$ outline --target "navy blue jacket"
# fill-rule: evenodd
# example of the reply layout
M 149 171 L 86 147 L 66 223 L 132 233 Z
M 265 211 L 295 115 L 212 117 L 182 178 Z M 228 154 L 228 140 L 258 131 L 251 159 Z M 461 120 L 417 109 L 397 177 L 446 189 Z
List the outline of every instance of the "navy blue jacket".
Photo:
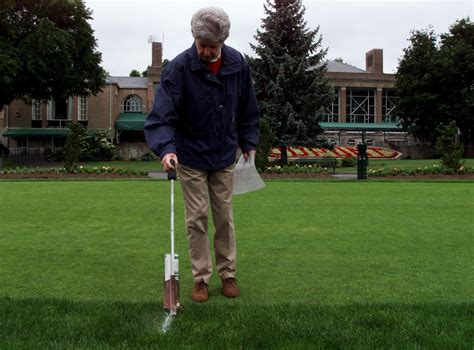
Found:
M 224 168 L 234 163 L 238 146 L 244 153 L 256 148 L 259 136 L 258 123 L 259 113 L 252 80 L 248 64 L 240 53 L 231 47 L 225 45 L 221 48 L 223 60 L 219 74 L 215 75 L 199 57 L 194 43 L 190 48 L 180 54 L 167 65 L 162 75 L 160 85 L 156 93 L 153 107 L 146 120 L 144 129 L 148 146 L 161 158 L 168 153 L 176 153 L 180 164 L 203 170 L 215 170 Z

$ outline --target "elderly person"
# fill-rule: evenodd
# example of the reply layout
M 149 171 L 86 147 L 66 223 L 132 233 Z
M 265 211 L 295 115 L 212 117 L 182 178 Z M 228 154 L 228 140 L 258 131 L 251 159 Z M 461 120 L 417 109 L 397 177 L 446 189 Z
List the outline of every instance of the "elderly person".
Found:
M 236 243 L 232 207 L 233 174 L 236 155 L 239 147 L 246 158 L 255 150 L 258 140 L 258 123 L 259 113 L 251 76 L 248 64 L 239 52 L 224 44 L 229 34 L 230 22 L 226 13 L 220 8 L 204 8 L 193 14 L 191 28 L 194 44 L 171 61 L 163 72 L 160 85 L 156 93 L 153 108 L 145 122 L 145 134 L 148 145 L 161 159 L 165 171 L 172 168 L 171 159 L 176 162 L 185 203 L 185 220 L 194 281 L 191 298 L 196 302 L 208 301 L 208 285 L 213 271 L 208 237 L 208 209 L 210 201 L 215 230 L 214 247 L 217 271 L 222 283 L 222 293 L 229 298 L 237 297 L 240 293 L 236 280 Z

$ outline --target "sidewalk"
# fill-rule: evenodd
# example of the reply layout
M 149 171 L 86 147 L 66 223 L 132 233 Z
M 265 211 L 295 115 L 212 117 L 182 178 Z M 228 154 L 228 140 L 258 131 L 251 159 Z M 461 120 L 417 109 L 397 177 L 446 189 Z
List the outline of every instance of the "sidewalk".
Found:
M 149 172 L 148 176 L 152 178 L 157 179 L 167 180 L 167 173 L 163 172 Z
M 356 179 L 357 179 L 357 174 L 333 174 L 332 176 L 337 179 L 343 180 Z

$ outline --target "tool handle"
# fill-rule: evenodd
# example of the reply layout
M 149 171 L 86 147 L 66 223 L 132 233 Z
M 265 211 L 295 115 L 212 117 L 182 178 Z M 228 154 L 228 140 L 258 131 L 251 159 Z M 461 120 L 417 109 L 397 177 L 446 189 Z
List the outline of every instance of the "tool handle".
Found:
M 170 162 L 173 167 L 172 169 L 168 170 L 167 175 L 168 180 L 176 180 L 177 176 L 176 169 L 176 163 L 174 159 L 171 159 Z

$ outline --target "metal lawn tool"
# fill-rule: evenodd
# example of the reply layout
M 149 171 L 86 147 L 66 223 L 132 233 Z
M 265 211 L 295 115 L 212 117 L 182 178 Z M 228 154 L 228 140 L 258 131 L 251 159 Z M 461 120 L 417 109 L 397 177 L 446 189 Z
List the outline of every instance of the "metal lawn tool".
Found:
M 174 168 L 168 171 L 168 180 L 170 180 L 171 188 L 171 214 L 170 227 L 171 249 L 170 254 L 165 254 L 164 286 L 163 303 L 165 309 L 169 310 L 169 315 L 173 316 L 177 314 L 177 310 L 180 306 L 179 294 L 179 264 L 178 255 L 175 255 L 174 246 L 174 181 L 176 178 L 176 164 L 174 160 L 171 160 L 172 167 Z

